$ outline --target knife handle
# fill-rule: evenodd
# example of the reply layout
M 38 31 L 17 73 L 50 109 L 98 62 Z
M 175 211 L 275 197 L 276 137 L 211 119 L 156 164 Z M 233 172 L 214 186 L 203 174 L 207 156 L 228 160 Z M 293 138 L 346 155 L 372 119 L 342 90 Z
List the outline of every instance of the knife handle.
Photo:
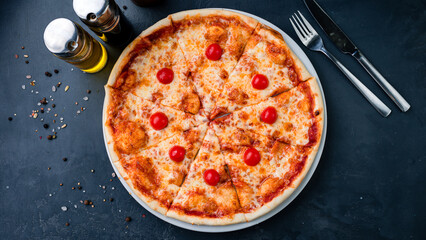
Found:
M 353 55 L 366 70 L 377 83 L 386 93 L 395 103 L 401 110 L 403 112 L 409 111 L 410 105 L 400 94 L 380 73 L 360 51 L 356 51 Z
M 373 93 L 357 78 L 338 60 L 330 53 L 324 48 L 319 49 L 329 58 L 333 61 L 336 65 L 345 75 L 351 82 L 361 93 L 369 102 L 383 117 L 388 117 L 391 112 L 391 110 Z

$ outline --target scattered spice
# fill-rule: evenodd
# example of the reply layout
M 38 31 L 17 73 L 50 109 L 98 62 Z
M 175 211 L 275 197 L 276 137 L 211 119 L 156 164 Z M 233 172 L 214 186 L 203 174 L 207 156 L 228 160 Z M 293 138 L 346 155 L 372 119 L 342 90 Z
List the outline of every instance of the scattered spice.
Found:
M 79 191 L 80 190 L 82 189 L 82 186 L 79 186 L 77 187 Z
M 17 60 L 19 57 L 19 56 L 20 55 L 16 54 L 14 55 Z
M 65 92 L 67 92 L 69 88 L 68 84 L 65 88 Z
M 27 80 L 28 79 L 31 79 L 31 75 L 26 75 Z
M 54 73 L 57 74 L 59 73 L 59 70 L 58 69 L 54 69 Z
M 64 124 L 60 127 L 62 128 L 66 128 L 67 126 L 67 124 Z
M 63 186 L 63 183 L 58 184 L 61 186 Z
M 51 170 L 51 167 L 48 167 L 48 170 Z
M 49 128 L 49 125 L 48 124 L 44 124 L 43 126 L 45 129 Z
M 66 226 L 70 226 L 70 223 L 66 222 L 65 225 Z
M 27 64 L 30 62 L 27 60 L 24 62 Z
M 62 212 L 63 210 L 64 212 L 68 210 L 66 206 L 62 206 L 61 208 Z
M 142 214 L 142 217 L 145 218 L 147 216 L 144 214 Z
M 90 201 L 88 200 L 84 200 L 84 205 L 89 205 L 90 203 Z
M 62 159 L 65 163 L 67 160 L 67 158 L 65 157 Z
M 50 72 L 46 71 L 45 74 L 47 77 L 51 77 L 52 75 Z
M 23 58 L 28 58 L 30 56 L 26 55 L 22 55 L 25 57 Z
M 40 111 L 42 113 L 44 113 L 44 109 L 42 107 Z
M 132 220 L 131 217 L 126 217 L 125 220 L 126 222 L 130 222 Z
M 57 106 L 54 104 L 52 104 L 52 108 L 55 108 Z
M 52 140 L 53 138 L 53 136 L 52 135 L 48 135 L 47 138 L 48 140 Z
M 96 171 L 93 169 L 90 171 L 93 173 Z
M 75 190 L 75 187 L 72 187 L 72 190 Z
M 12 117 L 8 117 L 8 120 L 11 121 L 14 119 Z
M 52 91 L 55 92 L 56 92 L 56 87 L 54 86 L 52 86 Z
M 86 91 L 89 95 L 91 92 L 91 90 L 89 89 Z
M 56 86 L 57 87 L 59 88 L 61 86 L 61 82 L 58 82 Z
M 112 198 L 109 199 L 111 203 L 112 202 L 115 200 Z
M 126 10 L 127 10 L 127 6 L 125 5 L 123 5 L 123 9 Z
M 82 98 L 84 99 L 82 100 L 88 101 L 90 99 L 86 96 Z
M 40 99 L 40 103 L 44 105 L 48 104 L 47 103 L 47 101 L 45 97 L 43 97 L 41 101 Z
M 25 46 L 22 46 L 21 49 L 25 49 Z

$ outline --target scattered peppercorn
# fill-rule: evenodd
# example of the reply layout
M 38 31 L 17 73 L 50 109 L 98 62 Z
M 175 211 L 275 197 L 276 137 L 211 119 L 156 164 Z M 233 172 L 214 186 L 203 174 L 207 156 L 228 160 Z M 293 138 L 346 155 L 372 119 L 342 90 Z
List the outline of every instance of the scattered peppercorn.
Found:
M 89 89 L 86 91 L 89 95 L 91 92 L 91 90 Z
M 48 170 L 51 170 L 51 167 L 48 167 Z
M 126 222 L 130 222 L 132 220 L 131 217 L 126 217 L 125 220 Z
M 144 218 L 147 216 L 144 214 L 141 216 Z
M 71 224 L 67 222 L 66 221 L 65 225 L 68 226 Z
M 123 9 L 126 10 L 127 10 L 127 6 L 125 5 L 123 5 Z
M 47 101 L 45 97 L 44 96 L 42 100 L 40 100 L 40 102 L 41 104 L 46 105 L 47 103 Z
M 59 73 L 59 70 L 58 69 L 54 69 L 54 73 L 57 74 Z
M 45 74 L 47 77 L 51 77 L 53 75 L 51 73 L 46 71 Z
M 52 135 L 48 135 L 47 138 L 48 140 L 52 140 L 53 138 L 53 136 Z
M 30 62 L 27 60 L 24 62 L 27 64 Z
M 67 160 L 67 158 L 65 157 L 62 159 L 65 163 Z
M 49 125 L 48 124 L 44 124 L 43 126 L 45 129 L 49 128 Z
M 20 56 L 16 54 L 14 55 L 16 59 L 20 58 L 18 57 Z
M 84 200 L 84 205 L 89 205 L 90 203 L 90 201 L 88 200 Z
M 58 89 L 61 85 L 61 82 L 58 82 L 56 86 Z
M 11 121 L 14 119 L 12 117 L 8 117 L 8 120 Z
M 72 187 L 72 190 L 75 190 L 75 187 Z
M 25 46 L 22 46 L 21 49 L 25 49 Z
M 54 104 L 52 104 L 52 108 L 55 108 L 57 106 Z
M 82 186 L 79 186 L 77 187 L 79 191 L 80 190 L 82 189 Z
M 110 202 L 113 202 L 115 200 L 112 198 L 110 198 Z
M 63 186 L 63 183 L 58 184 L 61 186 Z
M 43 113 L 44 113 L 44 109 L 41 109 L 40 112 Z

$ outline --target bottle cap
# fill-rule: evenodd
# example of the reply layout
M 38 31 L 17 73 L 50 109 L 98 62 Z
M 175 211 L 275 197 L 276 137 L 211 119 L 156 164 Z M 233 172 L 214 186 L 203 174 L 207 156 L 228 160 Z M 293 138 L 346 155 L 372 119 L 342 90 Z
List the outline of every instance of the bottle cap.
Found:
M 92 30 L 100 32 L 107 32 L 114 28 L 118 21 L 120 16 L 120 12 L 118 7 L 113 0 L 73 0 L 73 6 L 74 10 L 83 23 L 90 27 Z
M 44 32 L 44 42 L 49 51 L 59 56 L 64 57 L 71 57 L 78 53 L 83 46 L 83 42 L 80 36 L 81 35 L 80 31 L 81 31 L 77 24 L 68 19 L 64 18 L 57 18 L 49 23 L 46 28 Z

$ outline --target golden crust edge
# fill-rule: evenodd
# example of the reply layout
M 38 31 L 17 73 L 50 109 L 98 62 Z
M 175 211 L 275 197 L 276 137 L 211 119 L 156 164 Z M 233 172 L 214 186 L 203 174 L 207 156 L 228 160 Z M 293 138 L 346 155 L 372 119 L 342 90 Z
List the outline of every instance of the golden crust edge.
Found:
M 170 19 L 171 17 L 172 22 L 176 22 L 184 20 L 185 18 L 197 16 L 203 17 L 211 15 L 233 17 L 237 16 L 238 17 L 250 27 L 254 28 L 253 29 L 257 26 L 258 22 L 257 20 L 253 18 L 243 14 L 238 13 L 233 11 L 221 9 L 209 9 L 205 8 L 207 9 L 200 9 L 188 10 L 179 12 L 169 15 Z
M 117 162 L 120 159 L 114 149 L 113 132 L 111 128 L 107 125 L 108 115 L 108 107 L 110 104 L 111 98 L 110 87 L 106 85 L 104 86 L 105 92 L 105 96 L 103 110 L 103 118 L 102 122 L 103 122 L 104 131 L 105 139 L 107 146 L 106 146 L 109 153 L 110 158 L 113 163 Z
M 247 221 L 246 220 L 243 213 L 239 213 L 234 214 L 231 219 L 229 216 L 228 216 L 221 218 L 209 218 L 197 216 L 187 215 L 182 214 L 177 211 L 171 210 L 169 209 L 166 214 L 166 216 L 172 218 L 185 222 L 192 224 L 199 225 L 208 225 L 213 226 L 227 225 L 239 223 Z

